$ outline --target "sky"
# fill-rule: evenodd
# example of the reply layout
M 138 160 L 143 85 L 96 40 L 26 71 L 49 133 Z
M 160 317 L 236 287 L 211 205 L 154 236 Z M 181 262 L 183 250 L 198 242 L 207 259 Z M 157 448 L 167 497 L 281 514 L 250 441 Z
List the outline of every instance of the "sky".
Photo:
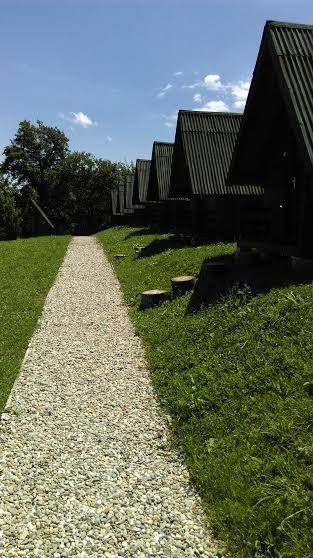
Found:
M 243 112 L 244 106 L 266 19 L 313 24 L 313 0 L 0 0 L 0 55 L 1 75 L 0 100 L 0 154 L 13 137 L 21 120 L 40 121 L 65 131 L 71 150 L 85 151 L 106 159 L 125 161 L 151 157 L 153 141 L 174 141 L 177 111 L 181 109 Z

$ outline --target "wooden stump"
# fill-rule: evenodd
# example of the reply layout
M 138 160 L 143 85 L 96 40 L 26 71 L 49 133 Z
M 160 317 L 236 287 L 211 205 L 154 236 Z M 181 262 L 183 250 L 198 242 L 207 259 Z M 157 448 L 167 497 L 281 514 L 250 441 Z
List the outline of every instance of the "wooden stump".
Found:
M 176 295 L 183 294 L 193 289 L 194 285 L 194 277 L 192 276 L 180 276 L 171 279 L 172 289 L 173 294 Z
M 115 257 L 115 259 L 122 259 L 126 257 L 126 254 L 116 254 Z
M 146 291 L 141 294 L 141 300 L 140 309 L 144 309 L 152 307 L 157 305 L 163 302 L 168 298 L 168 294 L 169 294 L 167 291 L 155 289 L 155 290 Z

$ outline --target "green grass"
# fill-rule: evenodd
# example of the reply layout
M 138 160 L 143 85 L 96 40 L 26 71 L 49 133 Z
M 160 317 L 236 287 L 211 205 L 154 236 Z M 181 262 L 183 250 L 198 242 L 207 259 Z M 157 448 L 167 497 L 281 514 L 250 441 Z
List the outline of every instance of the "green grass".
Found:
M 52 236 L 0 242 L 0 412 L 2 411 L 14 381 L 19 369 L 30 339 L 42 310 L 47 293 L 53 283 L 62 261 L 70 239 L 69 236 Z
M 172 416 L 175 436 L 189 469 L 192 480 L 200 493 L 208 518 L 227 547 L 232 558 L 313 558 L 313 284 L 274 289 L 265 295 L 251 296 L 249 288 L 234 289 L 216 303 L 193 314 L 185 314 L 190 294 L 147 311 L 138 311 L 139 293 L 145 289 L 170 287 L 170 278 L 179 274 L 197 274 L 204 258 L 233 252 L 233 245 L 217 245 L 172 249 L 144 258 L 137 258 L 136 246 L 163 244 L 166 248 L 167 236 L 146 234 L 129 237 L 129 229 L 117 228 L 107 230 L 97 235 L 115 268 L 138 333 L 143 339 L 153 374 L 153 382 L 166 409 Z M 123 253 L 127 256 L 119 261 L 114 258 L 115 253 Z

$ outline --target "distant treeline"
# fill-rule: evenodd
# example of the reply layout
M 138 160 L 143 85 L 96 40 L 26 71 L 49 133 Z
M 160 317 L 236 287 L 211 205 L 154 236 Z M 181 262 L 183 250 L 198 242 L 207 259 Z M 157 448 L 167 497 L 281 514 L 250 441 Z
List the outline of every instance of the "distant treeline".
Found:
M 87 152 L 70 152 L 68 147 L 69 139 L 58 128 L 46 126 L 39 120 L 35 125 L 24 119 L 20 124 L 13 139 L 3 152 L 4 159 L 0 167 L 0 239 L 12 239 L 18 236 L 30 236 L 53 233 L 58 234 L 91 234 L 106 227 L 110 220 L 111 200 L 110 190 L 120 183 L 125 173 L 132 169 L 132 164 L 113 162 L 95 157 Z M 32 200 L 36 202 L 52 223 L 55 229 L 48 224 L 35 206 Z

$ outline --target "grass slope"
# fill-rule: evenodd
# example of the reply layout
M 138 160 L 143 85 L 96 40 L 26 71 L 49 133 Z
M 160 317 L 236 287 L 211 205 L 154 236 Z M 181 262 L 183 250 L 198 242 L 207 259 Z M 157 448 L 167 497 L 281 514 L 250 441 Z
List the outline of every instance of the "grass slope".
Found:
M 48 291 L 52 285 L 62 261 L 70 239 L 70 236 L 57 237 L 52 236 L 0 242 L 0 413 L 3 408 L 21 364 L 22 359 L 41 312 Z
M 170 244 L 166 236 L 142 234 L 137 230 L 117 228 L 107 230 L 97 235 L 114 266 L 139 335 L 143 338 L 153 373 L 153 380 L 162 401 L 173 420 L 172 424 L 189 469 L 191 477 L 200 492 L 209 519 L 225 542 L 233 558 L 263 557 L 290 558 L 313 558 L 313 288 L 311 284 L 271 290 L 269 294 L 252 297 L 248 288 L 235 289 L 218 302 L 200 310 L 197 314 L 185 314 L 190 294 L 144 312 L 138 310 L 138 292 L 149 288 L 170 287 L 170 277 L 179 274 L 197 274 L 204 258 L 232 252 L 233 245 L 219 245 L 194 248 L 170 249 L 157 254 L 155 248 L 164 249 Z M 145 246 L 146 258 L 135 257 L 137 245 Z M 118 261 L 113 257 L 117 253 L 125 253 L 127 257 Z

